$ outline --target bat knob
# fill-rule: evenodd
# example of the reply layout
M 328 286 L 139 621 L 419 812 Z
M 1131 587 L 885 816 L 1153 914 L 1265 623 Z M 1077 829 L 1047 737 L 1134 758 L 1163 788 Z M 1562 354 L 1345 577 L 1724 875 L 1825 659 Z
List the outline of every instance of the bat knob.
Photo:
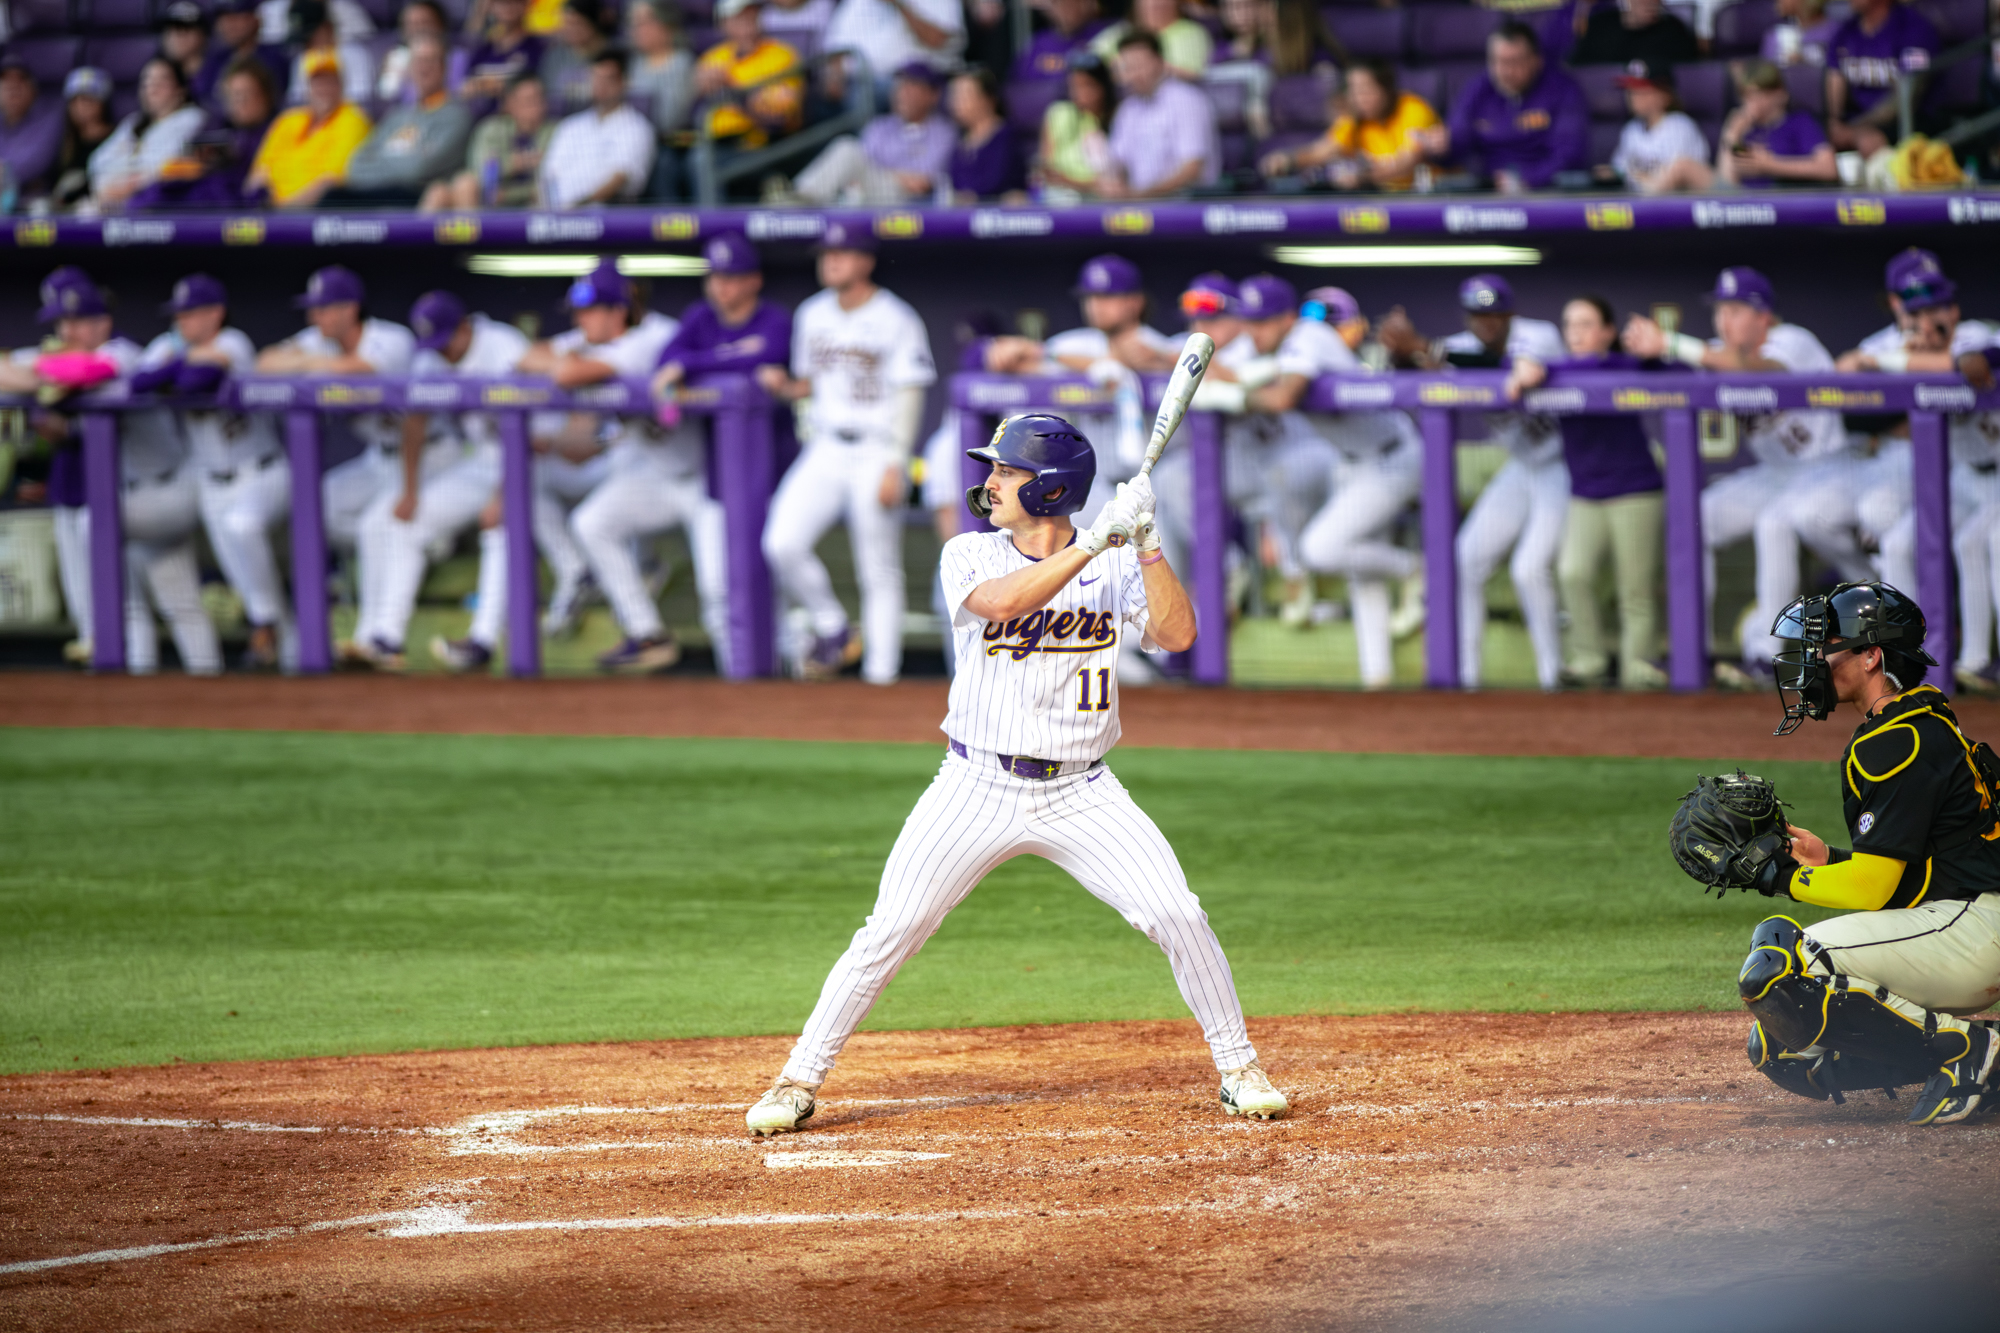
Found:
M 1121 547 L 1126 544 L 1126 538 L 1123 534 L 1113 533 L 1108 538 L 1107 545 L 1111 547 Z

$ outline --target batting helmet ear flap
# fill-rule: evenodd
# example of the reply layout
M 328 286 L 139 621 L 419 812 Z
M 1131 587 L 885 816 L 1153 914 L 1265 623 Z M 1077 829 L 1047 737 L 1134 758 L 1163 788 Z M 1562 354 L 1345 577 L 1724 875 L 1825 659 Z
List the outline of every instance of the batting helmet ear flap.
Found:
M 966 490 L 966 500 L 968 508 L 981 519 L 990 519 L 992 514 L 991 497 L 984 483 Z

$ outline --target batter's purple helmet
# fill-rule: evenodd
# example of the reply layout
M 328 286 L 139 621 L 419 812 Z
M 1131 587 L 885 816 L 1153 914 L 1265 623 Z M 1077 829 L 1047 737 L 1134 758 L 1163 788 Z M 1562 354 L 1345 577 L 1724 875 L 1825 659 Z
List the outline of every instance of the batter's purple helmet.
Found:
M 1088 439 L 1070 422 L 1050 414 L 1021 414 L 1004 418 L 985 447 L 966 451 L 968 457 L 990 464 L 996 463 L 1033 472 L 1035 477 L 1022 485 L 1017 495 L 1024 510 L 1034 517 L 1074 514 L 1085 506 L 1095 475 L 1095 454 Z M 991 517 L 990 501 L 984 483 L 967 491 L 967 505 L 981 518 Z

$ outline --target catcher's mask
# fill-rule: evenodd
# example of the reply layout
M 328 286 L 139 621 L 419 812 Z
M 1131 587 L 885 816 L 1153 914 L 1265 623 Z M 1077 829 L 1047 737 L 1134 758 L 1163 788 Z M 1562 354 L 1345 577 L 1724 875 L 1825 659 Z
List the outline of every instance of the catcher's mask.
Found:
M 1912 599 L 1883 583 L 1842 583 L 1826 594 L 1800 597 L 1781 611 L 1771 631 L 1782 643 L 1773 663 L 1784 716 L 1774 735 L 1792 734 L 1807 719 L 1826 720 L 1838 703 L 1828 653 L 1882 647 L 1884 672 L 1899 691 L 1919 684 L 1926 668 L 1937 663 L 1923 647 L 1926 630 L 1923 615 Z

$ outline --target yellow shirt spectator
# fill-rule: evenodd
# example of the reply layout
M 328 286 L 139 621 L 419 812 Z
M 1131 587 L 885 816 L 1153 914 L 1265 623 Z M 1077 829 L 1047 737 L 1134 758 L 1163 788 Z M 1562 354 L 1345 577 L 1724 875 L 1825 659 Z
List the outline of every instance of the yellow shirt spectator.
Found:
M 546 35 L 554 33 L 560 25 L 565 0 L 531 0 L 524 22 L 525 30 L 531 34 Z
M 789 133 L 798 130 L 803 120 L 803 79 L 795 77 L 779 79 L 751 95 L 742 106 L 726 102 L 709 110 L 708 129 L 716 139 L 735 138 L 744 147 L 762 147 L 768 140 L 767 126 Z M 764 38 L 746 54 L 739 55 L 733 43 L 723 42 L 702 55 L 697 67 L 697 78 L 703 70 L 718 72 L 731 88 L 746 88 L 776 77 L 800 64 L 796 51 L 780 41 Z
M 326 178 L 337 182 L 344 177 L 348 161 L 373 128 L 369 116 L 350 103 L 343 103 L 329 118 L 315 125 L 310 109 L 301 107 L 284 112 L 273 122 L 260 147 L 251 172 L 267 177 L 272 203 L 282 207 L 314 183 Z
M 1341 115 L 1328 132 L 1327 139 L 1342 157 L 1359 156 L 1371 162 L 1395 157 L 1413 147 L 1416 133 L 1440 125 L 1437 115 L 1424 100 L 1406 90 L 1400 94 L 1392 114 L 1387 119 L 1359 121 L 1351 115 Z M 1413 170 L 1375 183 L 1386 190 L 1409 190 L 1413 184 Z

